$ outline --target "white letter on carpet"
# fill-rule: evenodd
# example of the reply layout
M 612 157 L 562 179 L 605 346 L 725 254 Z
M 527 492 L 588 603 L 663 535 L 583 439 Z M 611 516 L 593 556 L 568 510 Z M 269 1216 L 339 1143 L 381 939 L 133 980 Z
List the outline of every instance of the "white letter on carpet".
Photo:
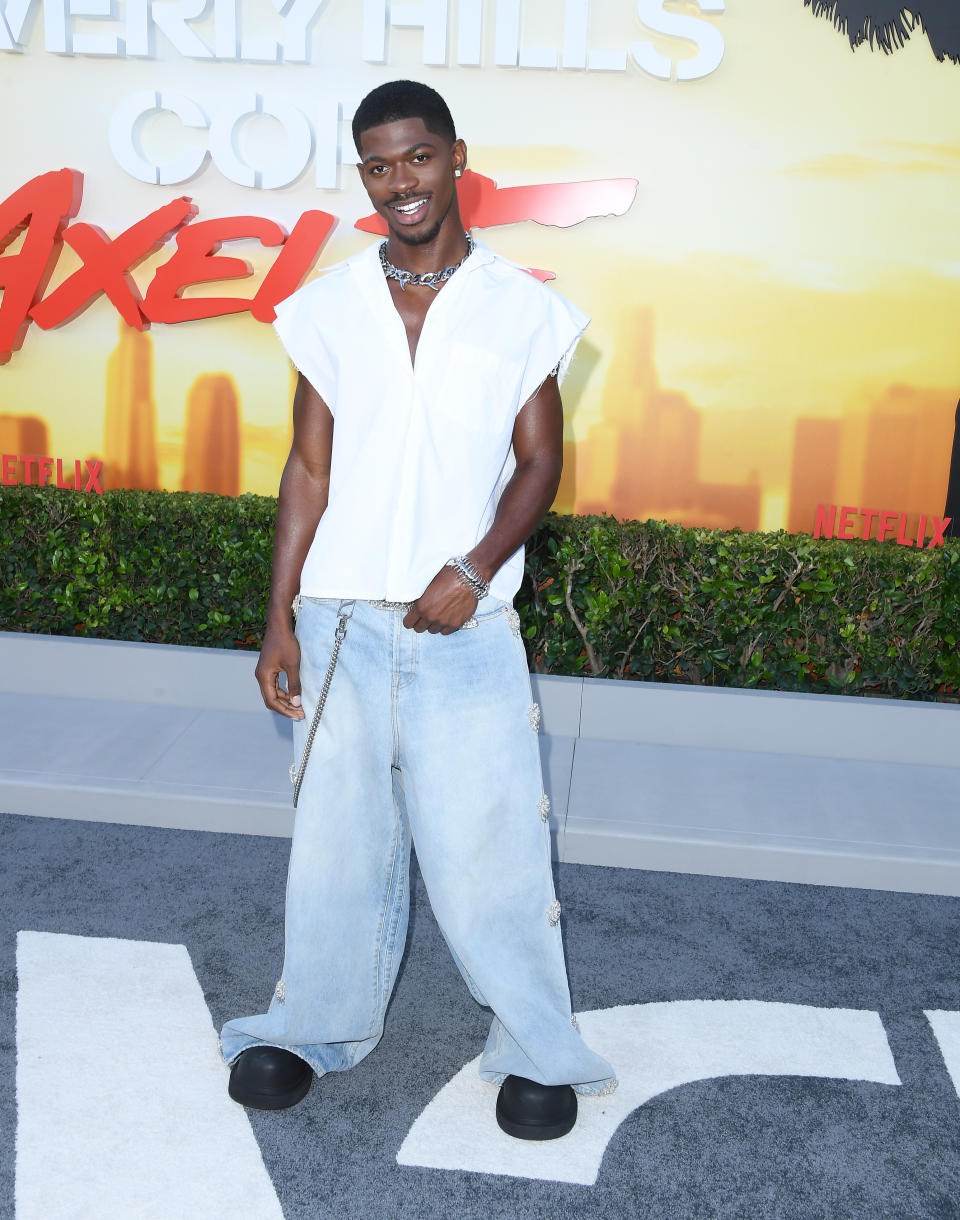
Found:
M 882 1023 L 877 1012 L 752 1001 L 699 1001 L 622 1006 L 579 1014 L 579 1024 L 590 1047 L 613 1063 L 621 1082 L 612 1096 L 580 1098 L 578 1123 L 571 1135 L 555 1141 L 538 1143 L 513 1139 L 499 1130 L 494 1117 L 495 1090 L 479 1078 L 475 1059 L 445 1085 L 413 1124 L 396 1157 L 399 1164 L 589 1184 L 595 1183 L 606 1147 L 619 1126 L 633 1110 L 669 1090 L 694 1081 L 741 1075 L 780 1075 L 864 1080 L 893 1085 L 900 1082 Z
M 923 1010 L 931 1026 L 956 1092 L 960 1097 L 960 1012 L 945 1010 Z
M 281 1208 L 245 1112 L 226 1096 L 227 1078 L 209 1011 L 184 945 L 96 938 L 27 931 L 18 934 L 16 1220 L 41 1220 L 96 1217 L 100 1220 L 168 1220 L 176 1216 L 195 1216 L 210 1220 L 283 1220 Z

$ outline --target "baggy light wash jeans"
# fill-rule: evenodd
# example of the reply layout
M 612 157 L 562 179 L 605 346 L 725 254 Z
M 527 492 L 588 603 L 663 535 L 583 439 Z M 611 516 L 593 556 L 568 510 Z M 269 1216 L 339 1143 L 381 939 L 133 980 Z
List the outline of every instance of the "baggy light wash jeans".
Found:
M 221 1051 L 229 1064 L 246 1048 L 266 1044 L 288 1049 L 307 1061 L 318 1075 L 351 1067 L 372 1051 L 380 1040 L 407 933 L 411 837 L 437 922 L 473 997 L 495 1013 L 479 1074 L 495 1084 L 511 1073 L 550 1085 L 571 1083 L 582 1094 L 604 1093 L 616 1086 L 612 1067 L 586 1045 L 573 1022 L 550 859 L 550 839 L 538 744 L 539 710 L 533 701 L 517 614 L 508 604 L 488 596 L 478 606 L 474 624 L 447 636 L 417 633 L 401 625 L 405 612 L 356 601 L 299 797 L 288 875 L 283 972 L 266 1014 L 230 1020 L 221 1032 Z M 295 758 L 299 761 L 333 645 L 340 600 L 303 598 L 298 618 L 304 719 L 294 723 Z

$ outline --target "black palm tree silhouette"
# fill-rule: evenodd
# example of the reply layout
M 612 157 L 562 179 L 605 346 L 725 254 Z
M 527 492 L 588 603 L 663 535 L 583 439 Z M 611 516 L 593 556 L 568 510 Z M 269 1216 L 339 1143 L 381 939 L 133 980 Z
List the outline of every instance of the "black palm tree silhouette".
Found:
M 958 403 L 955 419 L 955 426 L 950 469 L 944 512 L 944 516 L 951 518 L 951 523 L 946 532 L 950 536 L 960 537 L 960 403 Z
M 804 5 L 811 8 L 815 15 L 829 18 L 839 31 L 847 35 L 852 49 L 867 41 L 871 48 L 878 47 L 888 54 L 903 46 L 915 30 L 920 29 L 925 33 L 938 60 L 947 58 L 960 65 L 960 2 L 956 0 L 916 0 L 916 7 L 907 8 L 896 0 L 804 0 Z M 960 405 L 958 403 L 944 515 L 953 519 L 947 534 L 960 537 Z
M 815 15 L 828 17 L 841 32 L 848 36 L 851 46 L 855 48 L 865 42 L 888 53 L 902 47 L 914 31 L 920 29 L 925 33 L 938 60 L 950 59 L 960 65 L 960 7 L 955 0 L 916 0 L 915 4 L 905 6 L 897 0 L 804 0 L 805 6 L 810 7 Z

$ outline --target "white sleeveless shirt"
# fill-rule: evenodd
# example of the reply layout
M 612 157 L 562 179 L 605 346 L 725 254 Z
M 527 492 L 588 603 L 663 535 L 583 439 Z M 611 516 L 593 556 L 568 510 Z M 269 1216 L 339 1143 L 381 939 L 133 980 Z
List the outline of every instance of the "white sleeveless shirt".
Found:
M 392 301 L 375 244 L 309 283 L 277 306 L 276 331 L 295 366 L 309 380 L 335 417 L 329 499 L 301 573 L 300 591 L 304 596 L 413 601 L 420 595 L 450 557 L 469 552 L 490 529 L 501 492 L 515 469 L 511 437 L 517 413 L 558 365 L 561 379 L 589 319 L 568 301 L 478 241 L 473 252 L 440 291 L 428 309 L 413 364 L 404 325 Z M 521 546 L 493 576 L 490 592 L 511 601 L 522 580 L 524 552 Z

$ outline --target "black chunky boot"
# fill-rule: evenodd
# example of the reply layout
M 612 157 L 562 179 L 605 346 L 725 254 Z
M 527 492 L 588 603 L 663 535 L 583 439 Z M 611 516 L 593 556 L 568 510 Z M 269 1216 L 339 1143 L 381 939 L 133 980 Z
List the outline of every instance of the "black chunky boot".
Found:
M 303 1099 L 311 1086 L 314 1075 L 313 1071 L 307 1063 L 292 1052 L 272 1046 L 256 1046 L 242 1052 L 231 1068 L 228 1090 L 230 1098 L 245 1106 L 265 1110 L 273 1110 L 291 1107 Z
M 577 1096 L 570 1085 L 546 1086 L 522 1077 L 508 1075 L 501 1086 L 496 1107 L 496 1118 L 501 1129 L 511 1136 L 521 1139 L 542 1141 L 559 1138 L 569 1133 L 575 1124 L 577 1116 Z

